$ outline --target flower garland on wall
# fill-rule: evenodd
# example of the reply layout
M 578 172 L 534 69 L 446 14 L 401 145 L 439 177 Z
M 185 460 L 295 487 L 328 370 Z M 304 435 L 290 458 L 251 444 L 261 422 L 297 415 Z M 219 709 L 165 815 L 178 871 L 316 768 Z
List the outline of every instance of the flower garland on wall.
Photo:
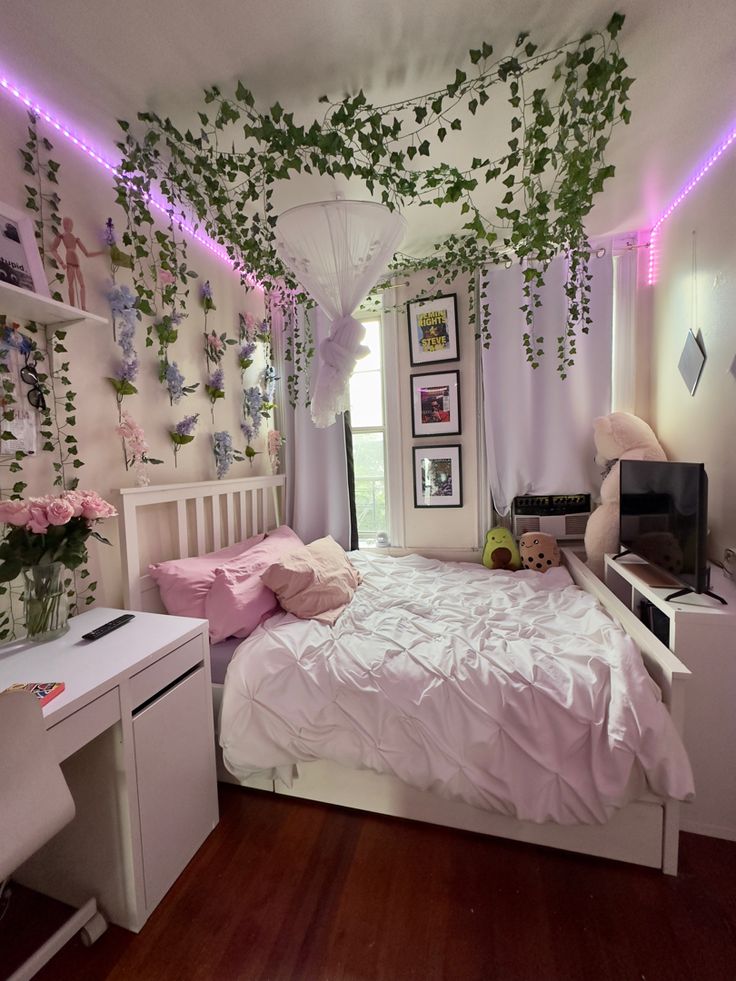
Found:
M 207 381 L 204 387 L 210 401 L 212 422 L 214 423 L 214 413 L 216 402 L 225 398 L 225 372 L 222 363 L 226 347 L 238 343 L 232 338 L 228 338 L 226 331 L 219 334 L 214 330 L 208 331 L 207 324 L 208 314 L 216 309 L 209 281 L 205 281 L 200 288 L 200 295 L 204 313 L 204 350 L 207 373 Z
M 129 122 L 123 121 L 121 183 L 132 182 L 137 192 L 136 204 L 121 202 L 139 222 L 147 220 L 146 198 L 155 182 L 174 211 L 191 211 L 206 233 L 224 244 L 238 268 L 257 271 L 266 290 L 275 296 L 300 288 L 278 257 L 275 247 L 274 193 L 279 181 L 303 172 L 362 181 L 369 192 L 393 210 L 417 203 L 460 209 L 463 230 L 436 243 L 429 257 L 395 256 L 393 273 L 429 270 L 429 294 L 464 273 L 472 283 L 477 269 L 515 257 L 523 262 L 524 282 L 521 303 L 527 326 L 523 341 L 532 368 L 544 354 L 544 340 L 535 334 L 534 315 L 548 262 L 561 252 L 568 256 L 567 320 L 558 349 L 558 370 L 563 378 L 573 362 L 574 338 L 590 328 L 588 245 L 585 224 L 596 196 L 615 170 L 604 158 L 614 125 L 629 122 L 628 91 L 633 82 L 617 42 L 625 17 L 615 12 L 605 28 L 543 52 L 525 31 L 519 34 L 512 55 L 497 57 L 487 41 L 469 52 L 470 67 L 460 68 L 443 88 L 383 106 L 372 106 L 363 91 L 328 104 L 325 117 L 303 126 L 277 102 L 266 111 L 256 108 L 254 94 L 240 82 L 227 96 L 215 85 L 205 91 L 200 130 L 181 132 L 170 119 L 151 112 L 139 112 L 140 136 L 135 135 Z M 463 127 L 463 118 L 481 113 L 501 91 L 512 111 L 505 152 L 482 149 L 461 168 L 442 162 L 422 170 L 420 160 L 446 156 L 441 146 Z M 473 308 L 470 318 L 483 345 L 490 343 L 490 307 L 483 307 L 479 325 Z M 487 213 L 480 192 L 487 185 L 500 187 L 501 203 Z M 248 144 L 240 151 L 231 146 L 231 131 L 240 126 Z

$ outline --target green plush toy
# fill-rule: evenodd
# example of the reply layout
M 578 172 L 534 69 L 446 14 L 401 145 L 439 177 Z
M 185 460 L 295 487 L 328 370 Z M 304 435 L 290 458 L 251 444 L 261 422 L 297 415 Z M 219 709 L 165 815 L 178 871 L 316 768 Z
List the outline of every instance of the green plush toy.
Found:
M 482 558 L 482 562 L 488 569 L 502 569 L 517 570 L 521 568 L 521 559 L 516 543 L 510 530 L 503 527 L 494 527 L 486 535 Z

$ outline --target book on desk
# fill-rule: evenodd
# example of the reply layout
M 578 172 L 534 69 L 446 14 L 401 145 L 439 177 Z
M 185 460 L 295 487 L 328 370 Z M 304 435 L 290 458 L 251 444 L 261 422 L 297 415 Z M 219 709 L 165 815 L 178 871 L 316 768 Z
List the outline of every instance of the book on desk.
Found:
M 42 682 L 38 683 L 15 683 L 7 688 L 2 692 L 26 691 L 36 695 L 42 708 L 43 707 L 66 688 L 64 682 Z

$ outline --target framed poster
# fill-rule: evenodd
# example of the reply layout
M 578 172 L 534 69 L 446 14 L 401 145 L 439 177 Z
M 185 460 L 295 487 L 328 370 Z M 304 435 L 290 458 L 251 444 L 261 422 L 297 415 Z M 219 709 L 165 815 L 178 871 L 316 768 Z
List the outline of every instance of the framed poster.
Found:
M 448 294 L 430 300 L 410 301 L 407 305 L 410 351 L 410 362 L 412 367 L 459 360 L 458 332 L 457 327 L 457 294 Z
M 461 447 L 457 445 L 413 447 L 413 458 L 415 501 L 415 507 L 462 507 Z
M 461 434 L 459 370 L 437 373 L 411 375 L 412 399 L 412 435 L 416 438 L 434 436 L 456 435 Z
M 36 242 L 32 221 L 29 215 L 0 202 L 0 283 L 4 283 L 48 297 L 50 294 L 47 280 Z

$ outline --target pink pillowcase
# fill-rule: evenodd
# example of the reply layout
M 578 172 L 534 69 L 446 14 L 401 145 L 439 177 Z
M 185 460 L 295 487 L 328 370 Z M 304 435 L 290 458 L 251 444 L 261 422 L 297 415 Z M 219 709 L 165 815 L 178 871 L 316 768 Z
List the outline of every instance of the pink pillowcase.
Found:
M 216 569 L 229 561 L 242 555 L 264 540 L 265 534 L 259 534 L 244 541 L 212 553 L 196 557 L 171 560 L 149 566 L 149 572 L 158 586 L 163 604 L 168 613 L 172 615 L 200 618 L 205 618 L 205 599 L 214 581 Z
M 355 590 L 361 581 L 361 576 L 349 561 L 344 551 L 334 539 L 328 536 L 308 545 L 291 551 L 275 562 L 262 574 L 261 579 L 276 595 L 283 609 L 303 619 L 312 618 L 332 625 L 353 597 Z
M 279 605 L 275 595 L 260 578 L 260 574 L 274 562 L 286 554 L 303 545 L 302 539 L 286 526 L 281 526 L 247 552 L 218 568 L 205 602 L 205 614 L 210 624 L 209 628 L 211 642 L 216 643 L 230 636 L 247 637 L 267 617 L 278 610 Z

